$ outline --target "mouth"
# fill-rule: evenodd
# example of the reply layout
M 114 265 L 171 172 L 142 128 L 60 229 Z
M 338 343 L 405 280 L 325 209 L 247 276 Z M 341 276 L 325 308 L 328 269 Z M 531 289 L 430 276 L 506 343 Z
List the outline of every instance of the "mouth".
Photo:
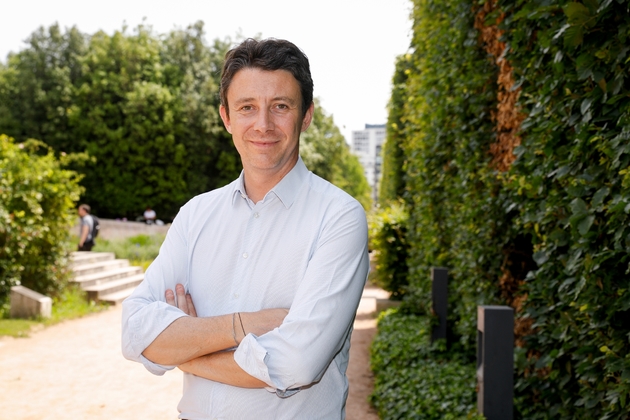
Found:
M 279 141 L 271 140 L 249 140 L 249 143 L 256 147 L 264 148 L 268 148 L 273 146 L 277 144 L 278 142 Z

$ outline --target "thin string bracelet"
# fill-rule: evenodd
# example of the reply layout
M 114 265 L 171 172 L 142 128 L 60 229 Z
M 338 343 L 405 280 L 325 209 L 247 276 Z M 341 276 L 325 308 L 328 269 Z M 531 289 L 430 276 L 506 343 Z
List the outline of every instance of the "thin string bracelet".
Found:
M 239 344 L 236 338 L 235 329 L 235 313 L 233 313 L 232 316 L 232 333 L 234 341 L 237 347 Z M 239 317 L 240 319 L 240 316 Z
M 244 337 L 247 335 L 245 332 L 242 321 L 241 316 L 239 311 L 238 315 L 240 323 L 243 333 Z

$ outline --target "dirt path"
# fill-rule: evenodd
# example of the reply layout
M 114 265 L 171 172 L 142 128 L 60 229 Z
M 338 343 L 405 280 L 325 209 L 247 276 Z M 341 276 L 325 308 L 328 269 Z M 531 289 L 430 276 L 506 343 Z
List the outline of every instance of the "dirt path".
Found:
M 139 364 L 126 361 L 120 353 L 120 330 L 121 306 L 116 306 L 102 313 L 59 324 L 34 333 L 27 339 L 0 338 L 0 420 L 56 420 L 62 418 L 117 420 L 132 419 L 175 420 L 178 414 L 176 407 L 182 392 L 182 377 L 179 371 L 168 372 L 162 377 L 151 375 Z M 369 368 L 369 345 L 375 332 L 375 321 L 372 314 L 375 308 L 374 297 L 383 295 L 383 291 L 367 288 L 358 311 L 352 341 L 350 363 L 348 373 L 350 389 L 346 412 L 348 420 L 379 420 L 366 400 L 372 389 L 372 377 Z

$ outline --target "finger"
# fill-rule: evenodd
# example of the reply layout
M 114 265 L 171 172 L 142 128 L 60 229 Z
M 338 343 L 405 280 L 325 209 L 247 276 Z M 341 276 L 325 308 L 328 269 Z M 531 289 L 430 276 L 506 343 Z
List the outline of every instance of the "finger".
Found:
M 187 301 L 185 295 L 185 290 L 182 284 L 177 284 L 176 287 L 177 301 L 177 305 L 179 309 L 180 309 L 187 314 L 189 314 L 188 306 Z
M 191 295 L 188 292 L 186 295 L 186 299 L 189 311 L 189 315 L 195 317 L 197 317 L 196 311 L 193 303 Z
M 167 289 L 165 293 L 166 302 L 170 305 L 172 306 L 176 306 L 175 300 L 175 296 L 172 290 L 171 289 Z

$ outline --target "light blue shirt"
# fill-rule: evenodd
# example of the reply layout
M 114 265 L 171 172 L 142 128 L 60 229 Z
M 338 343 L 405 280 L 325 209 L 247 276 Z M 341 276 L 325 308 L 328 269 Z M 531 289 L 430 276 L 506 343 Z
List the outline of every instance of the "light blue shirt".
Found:
M 160 375 L 173 367 L 154 364 L 142 356 L 144 349 L 173 321 L 185 315 L 181 310 L 165 303 L 164 293 L 180 282 L 191 293 L 198 316 L 204 317 L 271 308 L 291 308 L 281 327 L 259 337 L 249 333 L 234 352 L 236 363 L 249 374 L 269 384 L 269 389 L 244 389 L 215 382 L 189 374 L 184 374 L 184 393 L 179 405 L 180 417 L 190 419 L 344 419 L 348 386 L 346 374 L 352 325 L 368 272 L 367 227 L 365 212 L 359 203 L 343 191 L 308 171 L 300 158 L 295 166 L 259 203 L 253 203 L 244 192 L 243 175 L 227 186 L 195 197 L 181 208 L 168 233 L 159 255 L 146 272 L 144 281 L 123 304 L 123 325 L 122 346 L 125 357 L 142 363 L 151 372 Z

